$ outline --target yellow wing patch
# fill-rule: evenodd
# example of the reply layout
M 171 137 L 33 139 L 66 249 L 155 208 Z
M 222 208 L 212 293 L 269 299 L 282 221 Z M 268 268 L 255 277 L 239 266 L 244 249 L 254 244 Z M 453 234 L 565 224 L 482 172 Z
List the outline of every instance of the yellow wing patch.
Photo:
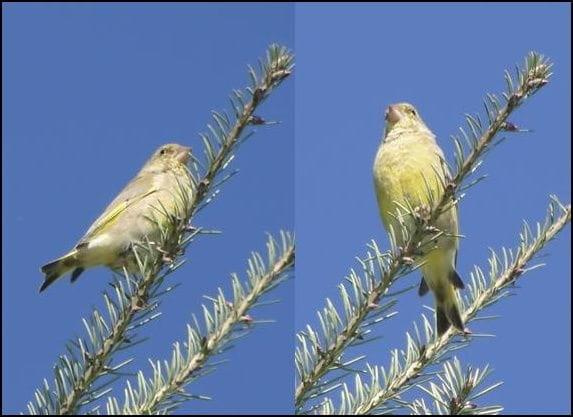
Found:
M 115 206 L 96 221 L 92 227 L 92 229 L 87 233 L 85 238 L 81 240 L 86 240 L 90 237 L 96 235 L 110 226 L 118 219 L 120 215 L 126 211 L 130 206 L 137 202 L 158 191 L 157 189 L 151 189 L 151 190 L 135 198 L 127 200 L 118 204 Z

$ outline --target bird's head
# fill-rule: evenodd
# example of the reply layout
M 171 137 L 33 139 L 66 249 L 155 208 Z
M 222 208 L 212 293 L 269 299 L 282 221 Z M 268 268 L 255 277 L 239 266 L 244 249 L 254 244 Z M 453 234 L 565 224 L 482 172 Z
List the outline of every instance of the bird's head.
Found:
M 163 145 L 158 149 L 156 151 L 153 158 L 159 160 L 176 160 L 184 165 L 188 162 L 191 155 L 191 148 L 178 144 L 172 143 Z
M 148 171 L 162 171 L 166 169 L 174 168 L 181 164 L 186 165 L 191 156 L 191 148 L 178 144 L 172 143 L 160 146 L 153 154 L 144 166 L 143 170 Z
M 414 131 L 422 129 L 428 129 L 419 115 L 414 106 L 408 103 L 399 103 L 397 104 L 393 104 L 389 106 L 385 113 L 386 127 L 386 136 L 391 132 L 396 130 L 407 131 Z

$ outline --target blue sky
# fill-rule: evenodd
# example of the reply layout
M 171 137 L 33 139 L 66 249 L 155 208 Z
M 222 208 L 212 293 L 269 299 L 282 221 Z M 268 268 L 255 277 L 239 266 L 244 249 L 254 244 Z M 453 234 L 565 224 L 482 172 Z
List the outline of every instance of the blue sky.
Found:
M 413 102 L 449 157 L 454 153 L 449 138 L 463 121 L 463 114 L 481 111 L 484 93 L 503 91 L 503 70 L 520 63 L 529 50 L 537 50 L 555 61 L 553 82 L 514 114 L 512 122 L 534 129 L 534 133 L 508 136 L 508 140 L 489 154 L 480 170 L 489 178 L 469 191 L 461 204 L 461 232 L 465 235 L 458 258 L 458 270 L 466 280 L 473 265 L 487 266 L 488 247 L 515 246 L 522 219 L 533 221 L 543 219 L 551 192 L 556 194 L 565 202 L 570 202 L 571 151 L 570 92 L 570 6 L 566 4 L 496 4 L 430 5 L 414 4 L 297 5 L 295 22 L 297 67 L 295 114 L 296 124 L 295 214 L 298 241 L 295 326 L 298 331 L 308 322 L 317 323 L 315 310 L 323 306 L 325 297 L 338 300 L 337 285 L 351 267 L 357 267 L 353 257 L 365 253 L 365 243 L 374 238 L 386 249 L 387 244 L 374 197 L 371 168 L 383 129 L 383 113 L 387 104 L 404 101 Z M 494 333 L 496 338 L 480 338 L 458 354 L 465 365 L 483 366 L 489 362 L 495 371 L 489 382 L 506 381 L 502 387 L 479 400 L 483 404 L 503 404 L 507 413 L 570 413 L 571 365 L 570 226 L 544 251 L 547 266 L 525 275 L 514 295 L 488 309 L 485 315 L 500 314 L 500 319 L 472 323 L 473 332 Z M 400 314 L 382 329 L 383 339 L 363 347 L 370 363 L 388 365 L 390 349 L 405 346 L 404 333 L 432 301 L 429 296 L 420 300 L 415 291 L 402 296 L 397 307 Z M 420 282 L 418 274 L 411 274 L 403 282 L 409 284 Z
M 294 48 L 294 6 L 288 5 L 188 5 L 3 4 L 3 331 L 3 413 L 21 412 L 45 376 L 51 381 L 51 368 L 68 338 L 83 334 L 81 319 L 95 306 L 104 306 L 100 291 L 106 287 L 111 274 L 102 268 L 87 271 L 73 287 L 66 278 L 40 295 L 37 290 L 42 278 L 38 267 L 72 247 L 100 212 L 135 173 L 158 145 L 175 141 L 201 149 L 198 133 L 205 130 L 212 110 L 226 109 L 230 90 L 248 85 L 247 64 L 255 64 L 272 41 Z M 241 173 L 225 185 L 218 199 L 196 219 L 194 224 L 223 231 L 223 235 L 202 237 L 190 246 L 186 257 L 190 262 L 172 277 L 183 285 L 162 302 L 162 317 L 141 331 L 152 339 L 132 350 L 138 369 L 150 370 L 147 358 L 166 359 L 174 342 L 185 338 L 185 324 L 191 320 L 191 313 L 199 313 L 203 294 L 214 294 L 219 286 L 229 289 L 229 273 L 243 273 L 251 250 L 265 250 L 265 233 L 294 228 L 293 204 L 294 182 L 294 80 L 287 80 L 259 110 L 260 116 L 283 123 L 260 129 L 238 152 L 234 164 Z M 294 280 L 282 284 L 270 297 L 283 301 L 252 313 L 255 318 L 276 319 L 278 323 L 262 325 L 225 355 L 229 361 L 214 373 L 189 386 L 189 392 L 211 396 L 214 401 L 186 403 L 183 412 L 287 412 L 292 408 L 293 306 Z M 116 393 L 122 397 L 122 385 Z
M 247 84 L 246 65 L 255 63 L 270 42 L 278 42 L 296 50 L 296 77 L 286 81 L 257 114 L 283 123 L 260 129 L 239 151 L 234 163 L 241 173 L 225 185 L 218 199 L 195 220 L 196 225 L 222 230 L 224 234 L 199 238 L 187 251 L 188 262 L 172 279 L 183 284 L 161 304 L 162 317 L 142 331 L 152 338 L 131 351 L 137 360 L 130 370 L 149 369 L 146 358 L 167 358 L 173 342 L 184 339 L 185 325 L 198 310 L 203 296 L 228 287 L 229 272 L 243 273 L 250 250 L 264 250 L 265 232 L 297 228 L 297 278 L 281 285 L 270 297 L 283 300 L 252 314 L 257 318 L 278 320 L 258 328 L 226 354 L 227 363 L 188 387 L 191 393 L 213 396 L 213 401 L 187 403 L 181 411 L 195 413 L 288 412 L 292 410 L 294 333 L 309 322 L 316 324 L 316 310 L 324 305 L 324 298 L 338 299 L 336 287 L 372 238 L 387 246 L 373 191 L 371 167 L 383 129 L 383 112 L 388 104 L 404 100 L 414 103 L 450 158 L 454 151 L 448 138 L 463 121 L 463 113 L 480 111 L 483 94 L 504 89 L 503 70 L 519 63 L 530 49 L 546 54 L 555 62 L 553 81 L 513 115 L 512 122 L 534 129 L 533 133 L 512 136 L 488 155 L 481 169 L 489 178 L 469 191 L 461 206 L 461 232 L 468 237 L 462 241 L 457 268 L 466 280 L 474 263 L 485 267 L 489 248 L 515 247 L 522 220 L 542 220 L 551 192 L 571 202 L 570 6 L 565 4 L 480 5 L 358 4 L 314 5 L 107 4 L 3 4 L 3 265 L 3 392 L 3 413 L 21 412 L 45 376 L 51 381 L 51 368 L 68 338 L 84 334 L 80 318 L 102 304 L 101 293 L 111 274 L 103 268 L 90 270 L 73 286 L 64 279 L 39 296 L 37 290 L 42 280 L 38 267 L 72 247 L 98 214 L 134 174 L 159 144 L 175 141 L 201 149 L 198 133 L 204 131 L 211 111 L 226 108 L 229 91 Z M 500 314 L 500 319 L 472 323 L 473 332 L 494 333 L 497 337 L 478 339 L 458 354 L 465 365 L 482 366 L 488 363 L 496 370 L 489 382 L 503 380 L 505 385 L 482 399 L 483 404 L 503 404 L 507 413 L 570 413 L 571 365 L 570 226 L 544 252 L 547 266 L 526 275 L 512 297 L 504 299 L 483 314 Z M 404 346 L 404 332 L 433 301 L 410 292 L 399 299 L 399 315 L 383 328 L 384 340 L 363 347 L 370 363 L 387 365 L 389 349 Z M 414 273 L 402 282 L 417 283 L 420 278 Z

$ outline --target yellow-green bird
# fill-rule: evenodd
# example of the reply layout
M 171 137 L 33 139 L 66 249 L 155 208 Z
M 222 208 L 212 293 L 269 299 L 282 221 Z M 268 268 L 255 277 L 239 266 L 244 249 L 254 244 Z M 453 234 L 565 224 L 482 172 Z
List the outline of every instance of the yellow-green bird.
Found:
M 75 281 L 86 268 L 102 265 L 115 269 L 124 267 L 132 268 L 129 255 L 130 247 L 133 242 L 140 242 L 146 239 L 153 241 L 159 238 L 159 229 L 157 221 L 161 221 L 163 208 L 170 214 L 175 212 L 181 205 L 181 192 L 191 194 L 192 187 L 191 178 L 186 165 L 191 155 L 191 148 L 177 144 L 167 144 L 158 148 L 139 172 L 107 207 L 99 218 L 95 221 L 73 249 L 63 256 L 43 266 L 41 270 L 46 276 L 40 288 L 40 293 L 61 276 L 71 272 L 71 282 Z
M 403 247 L 405 243 L 401 230 L 400 219 L 411 233 L 414 227 L 414 217 L 405 214 L 405 207 L 418 208 L 431 208 L 442 196 L 450 175 L 446 165 L 443 153 L 436 141 L 435 136 L 422 120 L 413 105 L 407 103 L 391 104 L 386 111 L 386 127 L 383 139 L 378 149 L 373 168 L 375 189 L 381 218 L 388 233 L 393 230 L 397 244 Z M 420 297 L 432 289 L 436 302 L 436 325 L 439 336 L 445 333 L 451 325 L 464 332 L 464 326 L 460 313 L 456 296 L 456 288 L 464 288 L 464 284 L 455 270 L 458 245 L 458 221 L 457 206 L 452 205 L 450 209 L 441 214 L 432 226 L 445 233 L 437 239 L 423 241 L 421 254 L 415 259 L 416 264 L 421 264 L 422 278 L 419 289 Z

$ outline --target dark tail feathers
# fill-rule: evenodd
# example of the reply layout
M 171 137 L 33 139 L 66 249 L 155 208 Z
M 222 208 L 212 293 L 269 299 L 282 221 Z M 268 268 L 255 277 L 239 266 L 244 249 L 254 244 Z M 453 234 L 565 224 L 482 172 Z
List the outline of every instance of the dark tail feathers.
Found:
M 66 255 L 43 266 L 42 266 L 41 270 L 45 275 L 44 281 L 40 288 L 39 292 L 43 291 L 55 281 L 59 278 L 67 273 L 71 270 L 73 270 L 72 275 L 72 283 L 76 280 L 84 269 L 84 268 L 78 266 L 73 252 Z
M 448 303 L 447 305 L 436 305 L 436 322 L 438 334 L 440 336 L 444 334 L 449 328 L 452 325 L 459 330 L 463 332 L 464 330 L 464 325 L 456 302 L 452 303 Z
M 56 260 L 45 265 L 41 267 L 41 272 L 45 274 L 45 278 L 38 292 L 42 292 L 56 280 L 60 277 L 61 260 Z

